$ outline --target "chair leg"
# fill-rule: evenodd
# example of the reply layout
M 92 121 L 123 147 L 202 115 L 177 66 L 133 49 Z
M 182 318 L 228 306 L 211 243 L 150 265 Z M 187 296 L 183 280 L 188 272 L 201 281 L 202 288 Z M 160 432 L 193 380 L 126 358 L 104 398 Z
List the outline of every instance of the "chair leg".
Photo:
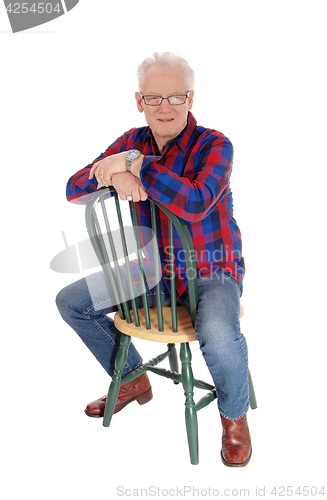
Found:
M 250 372 L 249 370 L 248 372 L 249 390 L 250 405 L 251 409 L 255 409 L 257 408 L 257 404 L 254 389 L 252 379 Z
M 118 397 L 121 381 L 121 375 L 127 359 L 128 351 L 129 346 L 131 341 L 131 337 L 121 333 L 120 343 L 116 357 L 115 362 L 115 368 L 111 383 L 109 389 L 104 413 L 103 422 L 103 426 L 108 427 L 110 424 Z
M 198 430 L 197 415 L 195 407 L 195 403 L 193 398 L 194 390 L 194 382 L 191 364 L 191 352 L 188 343 L 181 343 L 180 356 L 182 367 L 182 381 L 185 394 L 185 417 L 188 441 L 191 463 L 194 464 L 199 464 L 198 447 Z
M 169 359 L 169 363 L 171 371 L 173 371 L 177 373 L 179 373 L 178 358 L 176 349 L 175 344 L 168 344 L 167 346 L 169 351 L 170 351 Z M 174 381 L 174 384 L 177 385 L 180 383 L 178 381 Z

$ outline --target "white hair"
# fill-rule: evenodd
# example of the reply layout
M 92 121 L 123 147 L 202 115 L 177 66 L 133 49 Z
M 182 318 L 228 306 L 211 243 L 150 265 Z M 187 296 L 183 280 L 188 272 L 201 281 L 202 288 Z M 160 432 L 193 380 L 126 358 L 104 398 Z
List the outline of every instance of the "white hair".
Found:
M 160 67 L 169 68 L 179 68 L 183 74 L 186 86 L 188 90 L 192 90 L 194 87 L 195 78 L 193 69 L 189 65 L 185 59 L 170 52 L 166 52 L 162 53 L 154 52 L 152 57 L 147 58 L 139 65 L 137 75 L 138 79 L 139 91 L 143 91 L 142 90 L 144 86 L 145 76 L 147 71 L 151 66 L 155 65 Z

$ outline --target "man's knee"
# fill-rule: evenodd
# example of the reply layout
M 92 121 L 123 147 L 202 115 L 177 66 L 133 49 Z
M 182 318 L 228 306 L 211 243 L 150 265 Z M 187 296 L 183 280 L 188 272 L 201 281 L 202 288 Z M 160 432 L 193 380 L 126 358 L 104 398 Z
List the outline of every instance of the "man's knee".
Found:
M 206 303 L 205 307 L 201 307 L 201 302 L 199 306 L 195 325 L 196 335 L 201 344 L 212 343 L 219 345 L 222 343 L 238 340 L 241 336 L 239 316 L 237 306 L 231 307 L 221 307 L 221 304 L 215 306 L 213 303 L 210 308 Z
M 77 317 L 81 317 L 78 309 L 78 301 L 76 301 L 76 293 L 71 288 L 71 284 L 62 289 L 57 295 L 55 301 L 58 309 L 64 321 L 70 324 L 73 319 Z
M 67 293 L 67 288 L 63 288 L 57 295 L 55 301 L 56 301 L 56 305 L 60 313 L 64 320 L 69 316 L 69 309 L 70 311 L 69 304 L 69 295 L 71 295 Z

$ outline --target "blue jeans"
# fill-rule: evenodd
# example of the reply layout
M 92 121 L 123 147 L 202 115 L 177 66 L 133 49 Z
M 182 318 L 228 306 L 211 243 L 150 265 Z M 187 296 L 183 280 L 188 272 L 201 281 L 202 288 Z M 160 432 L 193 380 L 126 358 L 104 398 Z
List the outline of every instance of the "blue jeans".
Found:
M 249 405 L 248 366 L 247 344 L 245 338 L 241 332 L 239 319 L 240 309 L 240 288 L 232 278 L 222 272 L 217 272 L 198 279 L 199 301 L 195 326 L 195 334 L 216 388 L 219 412 L 227 419 L 238 420 L 246 413 Z M 57 296 L 57 305 L 62 317 L 76 332 L 110 376 L 113 376 L 115 357 L 119 346 L 120 332 L 115 328 L 113 320 L 106 315 L 118 310 L 102 271 L 78 281 L 64 288 Z M 131 342 L 122 376 L 134 369 L 142 363 L 142 358 Z M 161 280 L 162 305 L 170 305 L 170 295 L 166 284 Z M 155 292 L 148 289 L 149 307 L 156 307 Z M 189 311 L 188 290 L 178 300 Z M 136 298 L 138 306 L 142 306 L 142 300 L 140 296 Z

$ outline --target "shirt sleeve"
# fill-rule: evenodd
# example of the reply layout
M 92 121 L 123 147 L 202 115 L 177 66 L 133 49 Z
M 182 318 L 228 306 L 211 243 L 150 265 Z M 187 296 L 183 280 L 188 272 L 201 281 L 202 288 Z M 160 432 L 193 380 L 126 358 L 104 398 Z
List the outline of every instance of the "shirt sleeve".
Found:
M 92 167 L 96 162 L 110 155 L 119 153 L 126 150 L 126 146 L 128 142 L 131 130 L 119 138 L 112 144 L 99 156 L 90 164 L 80 170 L 70 177 L 67 183 L 66 190 L 66 196 L 68 201 L 79 204 L 86 204 L 91 198 L 92 193 L 96 192 L 97 190 L 98 183 L 95 177 L 89 180 L 89 174 Z
M 145 157 L 140 172 L 140 178 L 150 196 L 159 201 L 175 214 L 185 220 L 191 222 L 196 222 L 204 218 L 225 195 L 228 187 L 233 157 L 233 147 L 230 141 L 221 134 L 217 137 L 211 134 L 202 141 L 202 145 L 188 160 L 181 176 L 165 167 L 164 161 L 157 157 Z

